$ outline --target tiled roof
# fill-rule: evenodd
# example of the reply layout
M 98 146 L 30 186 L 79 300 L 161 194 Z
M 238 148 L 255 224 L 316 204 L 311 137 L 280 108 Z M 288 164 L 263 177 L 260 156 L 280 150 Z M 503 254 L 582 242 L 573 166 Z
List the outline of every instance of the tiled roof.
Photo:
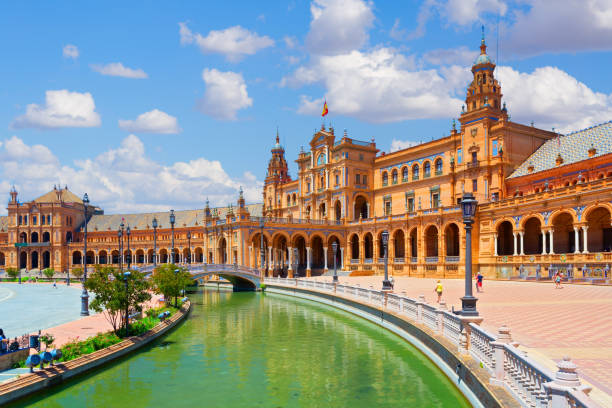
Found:
M 32 201 L 39 203 L 54 203 L 61 202 L 58 198 L 57 193 L 59 191 L 61 195 L 61 201 L 71 203 L 82 203 L 82 198 L 80 198 L 66 188 L 57 190 L 56 189 L 52 190 L 45 194 Z
M 596 149 L 596 153 L 593 157 L 599 156 L 612 153 L 612 121 L 605 123 L 555 138 L 547 141 L 541 146 L 511 174 L 508 178 L 520 177 L 529 174 L 528 167 L 533 164 L 533 173 L 550 169 L 556 167 L 556 160 L 559 153 L 563 160 L 563 165 L 569 164 L 588 159 L 591 146 Z
M 134 230 L 151 229 L 152 219 L 157 217 L 159 228 L 170 228 L 169 216 L 169 212 L 157 212 L 155 213 L 121 214 L 101 215 L 93 215 L 90 219 L 87 225 L 88 231 L 100 231 L 117 230 L 123 218 L 125 226 L 129 225 Z M 204 209 L 196 210 L 179 210 L 175 211 L 175 228 L 201 226 L 203 222 L 204 214 Z M 262 212 L 262 204 L 251 204 L 245 206 L 251 216 L 261 216 Z M 219 218 L 224 219 L 228 209 L 227 207 L 216 208 Z M 236 207 L 233 207 L 233 211 L 236 212 Z

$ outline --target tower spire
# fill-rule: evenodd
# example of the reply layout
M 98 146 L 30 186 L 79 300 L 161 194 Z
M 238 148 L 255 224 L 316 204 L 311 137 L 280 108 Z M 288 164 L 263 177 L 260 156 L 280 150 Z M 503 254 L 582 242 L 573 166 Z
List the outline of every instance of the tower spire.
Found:
M 277 125 L 276 136 L 276 144 L 278 145 L 280 144 L 279 139 L 279 129 Z
M 481 49 L 481 55 L 485 55 L 486 53 L 485 32 L 484 34 L 484 25 L 481 26 L 482 33 L 480 51 Z

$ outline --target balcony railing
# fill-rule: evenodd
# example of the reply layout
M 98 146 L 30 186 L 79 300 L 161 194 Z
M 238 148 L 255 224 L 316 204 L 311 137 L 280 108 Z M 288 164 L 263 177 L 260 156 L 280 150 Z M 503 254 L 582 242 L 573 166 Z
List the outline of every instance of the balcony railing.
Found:
M 474 160 L 466 163 L 468 168 L 475 168 L 479 167 L 479 162 L 478 160 Z
M 437 263 L 439 259 L 437 256 L 433 256 L 431 257 L 426 257 L 425 259 L 426 263 Z
M 460 261 L 460 257 L 458 256 L 446 256 L 445 259 L 446 262 L 449 263 L 458 263 Z
M 365 260 L 364 258 L 364 263 L 367 264 L 371 264 L 373 263 L 373 259 L 371 258 L 366 258 Z
M 441 176 L 443 173 L 443 171 L 441 170 L 436 170 L 435 173 L 436 176 Z
M 394 258 L 394 263 L 399 264 L 403 264 L 405 262 L 405 258 L 401 257 L 397 257 L 399 258 Z
M 418 262 L 418 258 L 416 257 L 411 257 L 410 260 L 411 258 L 411 263 L 416 263 Z

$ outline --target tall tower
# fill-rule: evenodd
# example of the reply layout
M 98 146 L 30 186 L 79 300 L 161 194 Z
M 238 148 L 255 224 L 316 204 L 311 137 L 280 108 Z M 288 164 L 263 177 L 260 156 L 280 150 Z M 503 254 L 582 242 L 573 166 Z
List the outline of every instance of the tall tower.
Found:
M 266 176 L 264 184 L 263 196 L 264 208 L 267 213 L 275 209 L 280 208 L 280 203 L 277 202 L 276 193 L 278 187 L 281 184 L 291 181 L 291 179 L 289 175 L 287 162 L 284 155 L 285 151 L 283 147 L 280 145 L 278 129 L 277 131 L 276 138 L 276 142 L 274 146 L 271 150 L 272 156 L 269 162 Z
M 506 111 L 502 107 L 502 97 L 501 88 L 497 80 L 494 76 L 495 63 L 486 53 L 487 48 L 484 35 L 484 25 L 482 31 L 482 36 L 480 48 L 480 54 L 475 61 L 471 70 L 473 74 L 473 81 L 468 85 L 466 98 L 467 112 L 464 108 L 462 114 L 476 112 L 484 114 L 491 114 L 496 117 L 503 115 Z
M 13 185 L 10 191 L 10 203 L 13 204 L 17 204 L 17 199 L 18 193 L 16 190 L 14 185 Z

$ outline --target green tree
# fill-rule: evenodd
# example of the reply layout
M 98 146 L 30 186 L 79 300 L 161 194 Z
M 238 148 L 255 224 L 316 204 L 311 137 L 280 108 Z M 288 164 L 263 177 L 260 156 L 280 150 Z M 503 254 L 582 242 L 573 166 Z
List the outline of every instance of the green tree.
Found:
M 55 273 L 54 269 L 50 268 L 47 268 L 43 270 L 43 274 L 49 279 L 53 278 L 53 277 Z
M 15 279 L 19 274 L 19 270 L 16 268 L 6 268 L 5 272 L 10 278 Z
M 97 266 L 94 272 L 89 275 L 85 283 L 85 287 L 95 295 L 89 306 L 93 310 L 99 313 L 103 312 L 116 333 L 122 318 L 126 319 L 125 313 L 126 309 L 141 311 L 143 303 L 151 299 L 150 286 L 143 273 L 136 271 L 131 271 L 127 279 L 127 294 L 126 291 L 125 276 L 119 269 L 112 267 L 103 267 Z
M 163 295 L 166 302 L 173 297 L 175 298 L 175 307 L 177 303 L 177 298 L 186 287 L 190 284 L 192 280 L 191 276 L 185 268 L 181 268 L 173 264 L 164 264 L 156 268 L 153 273 L 152 280 L 155 292 Z
M 78 279 L 80 279 L 83 275 L 84 271 L 83 268 L 73 268 L 72 271 L 72 275 Z

